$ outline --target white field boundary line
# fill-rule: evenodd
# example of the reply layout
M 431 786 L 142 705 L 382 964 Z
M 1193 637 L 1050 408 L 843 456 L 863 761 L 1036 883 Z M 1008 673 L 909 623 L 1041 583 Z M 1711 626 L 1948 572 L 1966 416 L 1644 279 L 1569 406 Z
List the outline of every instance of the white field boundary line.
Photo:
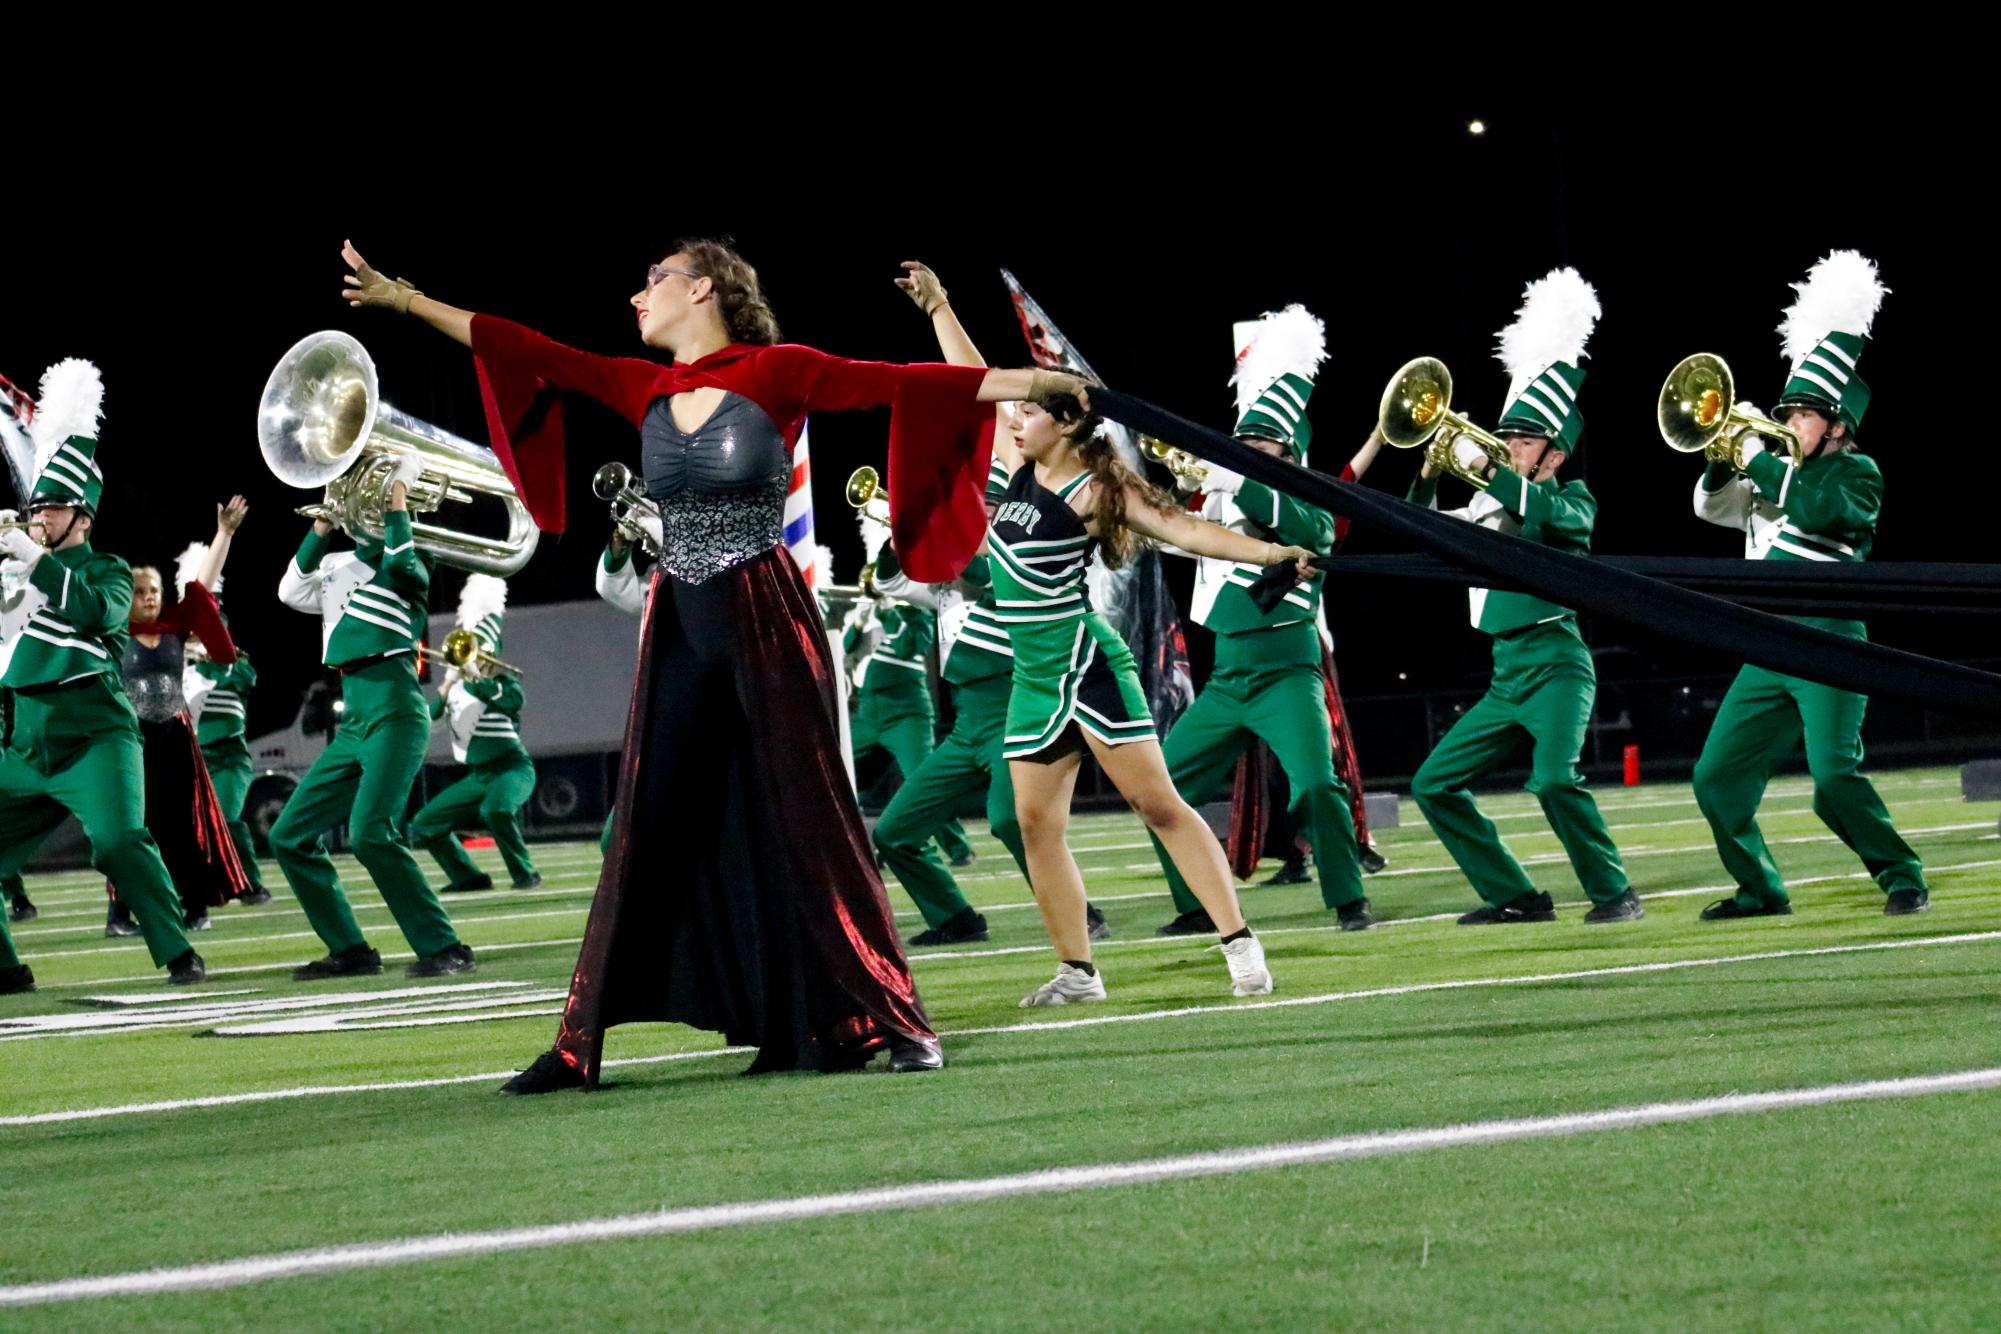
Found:
M 1557 1139 L 1603 1132 L 1819 1107 L 2001 1089 L 2001 1067 L 1939 1074 L 1616 1107 L 1590 1112 L 1376 1132 L 1155 1159 L 1078 1165 L 1007 1175 L 905 1184 L 864 1190 L 687 1207 L 481 1232 L 435 1234 L 238 1258 L 227 1261 L 0 1287 L 0 1307 L 24 1307 L 107 1297 L 153 1295 L 234 1287 L 297 1277 L 581 1244 L 1110 1188 L 1312 1166 L 1470 1146 Z
M 203 936 L 192 939 L 205 958 L 211 949 L 274 941 L 316 938 L 312 931 L 298 932 L 264 932 L 242 935 Z M 488 922 L 544 919 L 588 911 L 588 904 L 531 912 L 509 913 L 467 913 L 459 920 L 468 927 Z M 140 947 L 137 943 L 21 954 L 24 962 L 58 958 L 128 953 Z M 1901 830 L 1908 839 L 1989 830 L 1989 822 L 1982 821 Z M 1621 849 L 1623 858 L 1680 855 L 1712 849 L 1713 842 L 1664 848 L 1642 847 Z M 1367 877 L 1372 880 L 1431 874 L 1457 874 L 1457 866 L 1449 865 L 1392 868 Z M 47 929 L 13 931 L 15 942 L 42 936 L 91 934 L 94 928 L 56 928 Z M 1835 843 L 1839 840 L 1830 833 L 1767 840 L 1771 847 Z M 1568 854 L 1560 852 L 1518 858 L 1523 867 L 1568 864 Z M 595 888 L 535 893 L 535 901 L 596 894 Z M 979 907 L 980 913 L 1035 908 L 1032 899 Z M 1103 897 L 1093 902 L 1117 902 L 1166 896 L 1166 889 L 1156 892 Z M 1157 863 L 1147 862 L 1117 868 L 1093 867 L 1097 871 L 1154 869 Z M 920 915 L 913 910 L 897 910 L 893 916 L 907 921 Z M 383 908 L 381 904 L 354 904 L 357 911 Z M 487 900 L 502 904 L 525 901 L 525 897 Z M 282 915 L 304 915 L 296 910 L 284 910 Z M 1019 881 L 1019 875 L 1000 877 Z
M 1260 1001 L 1229 1002 L 1172 1009 L 942 1031 L 941 1038 L 1051 1032 L 1155 1020 L 1227 1015 L 1414 994 L 1555 983 L 1800 958 L 1991 942 L 2001 938 L 2001 931 L 1994 931 L 1679 960 L 1520 976 L 1454 979 Z M 32 1126 L 349 1093 L 419 1089 L 512 1078 L 514 1070 L 387 1082 L 256 1091 L 173 1100 L 111 1105 L 0 1117 L 0 1128 Z M 605 1067 L 640 1066 L 746 1053 L 752 1048 L 726 1047 L 721 1049 L 606 1060 Z

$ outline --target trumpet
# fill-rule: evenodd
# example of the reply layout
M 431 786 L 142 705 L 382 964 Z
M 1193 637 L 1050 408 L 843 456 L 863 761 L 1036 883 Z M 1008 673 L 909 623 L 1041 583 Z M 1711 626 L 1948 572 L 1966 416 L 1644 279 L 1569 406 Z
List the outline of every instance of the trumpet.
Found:
M 592 490 L 597 497 L 610 503 L 613 523 L 631 543 L 657 560 L 662 554 L 650 531 L 639 520 L 641 516 L 651 516 L 656 523 L 661 522 L 658 506 L 634 485 L 631 470 L 624 463 L 612 462 L 601 466 L 593 476 Z
M 1388 444 L 1399 448 L 1425 447 L 1425 459 L 1434 472 L 1449 472 L 1484 492 L 1489 484 L 1487 478 L 1459 464 L 1452 445 L 1461 437 L 1474 443 L 1496 467 L 1512 467 L 1512 454 L 1501 440 L 1451 409 L 1452 381 L 1449 369 L 1437 358 L 1421 357 L 1406 363 L 1391 380 L 1380 402 L 1378 430 Z
M 469 662 L 476 662 L 481 673 L 502 672 L 518 677 L 522 675 L 520 669 L 501 660 L 480 646 L 478 638 L 471 630 L 461 627 L 448 632 L 441 644 L 441 656 L 448 665 L 463 672 Z
M 1804 447 L 1797 433 L 1780 423 L 1736 408 L 1734 377 L 1726 361 L 1712 354 L 1698 353 L 1679 362 L 1663 384 L 1657 410 L 1657 422 L 1665 443 L 1681 453 L 1702 453 L 1709 461 L 1724 463 L 1741 473 L 1746 468 L 1741 445 L 1747 431 L 1784 441 L 1796 465 L 1801 459 Z
M 0 530 L 10 530 L 14 529 L 25 530 L 40 529 L 44 527 L 43 521 L 38 516 L 22 519 L 0 521 Z
M 1159 439 L 1142 435 L 1139 441 L 1140 452 L 1146 457 L 1165 466 L 1184 490 L 1200 490 L 1207 480 L 1208 468 L 1204 460 L 1187 451 L 1174 447 Z
M 888 494 L 881 481 L 879 473 L 872 466 L 864 465 L 852 471 L 845 485 L 844 496 L 850 506 L 885 526 L 889 524 Z

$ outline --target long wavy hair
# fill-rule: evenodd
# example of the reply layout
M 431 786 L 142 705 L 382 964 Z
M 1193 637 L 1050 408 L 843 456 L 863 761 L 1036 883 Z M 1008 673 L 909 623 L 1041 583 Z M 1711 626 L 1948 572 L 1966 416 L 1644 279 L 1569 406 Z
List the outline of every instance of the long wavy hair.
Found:
M 1133 470 L 1119 456 L 1110 437 L 1100 430 L 1104 420 L 1099 413 L 1086 409 L 1074 395 L 1060 394 L 1050 397 L 1044 407 L 1061 426 L 1095 481 L 1093 515 L 1098 529 L 1098 541 L 1104 564 L 1111 569 L 1123 568 L 1147 542 L 1129 527 L 1127 507 L 1128 487 L 1137 488 L 1145 504 L 1165 514 L 1177 508 L 1173 499 Z
M 682 238 L 668 252 L 688 255 L 692 271 L 712 281 L 730 339 L 738 343 L 770 345 L 780 341 L 779 325 L 762 292 L 756 269 L 738 254 L 729 238 Z

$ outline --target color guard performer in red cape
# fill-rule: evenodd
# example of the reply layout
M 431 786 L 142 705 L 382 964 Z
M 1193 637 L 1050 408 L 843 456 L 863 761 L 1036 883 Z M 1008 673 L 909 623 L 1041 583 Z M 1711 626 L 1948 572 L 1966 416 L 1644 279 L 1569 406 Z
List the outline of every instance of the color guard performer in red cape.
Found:
M 782 516 L 792 448 L 807 413 L 889 406 L 893 526 L 905 569 L 927 582 L 953 578 L 983 540 L 992 402 L 1043 398 L 1078 384 L 1060 373 L 856 362 L 779 341 L 755 273 L 726 243 L 693 240 L 674 247 L 630 298 L 641 344 L 670 354 L 672 362 L 585 354 L 504 319 L 451 307 L 374 271 L 347 245 L 349 303 L 412 313 L 473 350 L 493 446 L 542 529 L 560 532 L 564 516 L 561 392 L 578 392 L 610 406 L 640 431 L 643 486 L 663 514 L 663 551 L 648 604 L 612 836 L 556 1045 L 505 1088 L 523 1094 L 596 1084 L 606 1027 L 630 1021 L 682 1021 L 759 1049 L 750 1071 L 852 1069 L 887 1044 L 896 1071 L 936 1069 L 943 1059 L 913 983 L 838 748 L 833 673 L 819 609 L 783 541 Z

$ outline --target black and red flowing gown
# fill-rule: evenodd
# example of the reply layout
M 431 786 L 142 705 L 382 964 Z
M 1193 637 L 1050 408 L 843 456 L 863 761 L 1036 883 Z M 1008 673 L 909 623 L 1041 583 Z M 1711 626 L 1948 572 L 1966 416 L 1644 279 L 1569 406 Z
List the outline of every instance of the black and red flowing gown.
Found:
M 505 320 L 476 316 L 472 339 L 493 445 L 542 528 L 562 525 L 560 390 L 584 393 L 616 409 L 640 431 L 643 485 L 663 514 L 664 550 L 648 598 L 610 842 L 555 1048 L 589 1084 L 598 1081 L 605 1029 L 627 1021 L 679 1021 L 758 1049 L 750 1071 L 849 1069 L 894 1037 L 932 1039 L 839 750 L 833 670 L 821 614 L 783 539 L 783 509 L 793 447 L 807 411 L 890 406 L 893 478 L 900 455 L 926 460 L 908 469 L 914 494 L 946 498 L 912 545 L 931 568 L 964 560 L 978 543 L 990 408 L 974 402 L 982 370 L 847 362 L 800 346 L 732 346 L 691 364 L 586 355 Z M 706 386 L 726 390 L 721 405 L 695 430 L 681 430 L 669 410 L 670 395 Z
M 191 582 L 178 602 L 155 622 L 132 625 L 122 661 L 124 686 L 139 721 L 142 743 L 146 822 L 190 919 L 247 893 L 250 885 L 208 773 L 183 691 L 184 644 L 189 637 L 199 638 L 212 659 L 225 666 L 236 662 L 236 652 L 213 597 L 203 585 Z M 142 645 L 137 636 L 159 636 L 157 645 Z

